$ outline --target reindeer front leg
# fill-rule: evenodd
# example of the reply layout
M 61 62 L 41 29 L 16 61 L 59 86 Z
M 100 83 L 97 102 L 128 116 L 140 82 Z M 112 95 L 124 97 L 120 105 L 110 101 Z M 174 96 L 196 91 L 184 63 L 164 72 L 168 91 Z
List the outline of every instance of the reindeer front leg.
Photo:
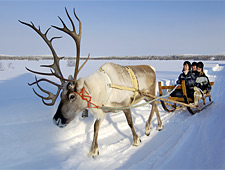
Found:
M 94 134 L 91 148 L 89 154 L 89 155 L 94 156 L 100 155 L 99 154 L 98 145 L 97 141 L 99 129 L 101 121 L 100 119 L 97 119 L 94 124 Z

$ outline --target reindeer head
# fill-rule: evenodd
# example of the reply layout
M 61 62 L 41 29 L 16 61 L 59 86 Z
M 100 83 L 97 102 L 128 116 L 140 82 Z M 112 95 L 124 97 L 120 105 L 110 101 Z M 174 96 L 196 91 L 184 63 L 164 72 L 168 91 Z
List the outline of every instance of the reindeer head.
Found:
M 87 59 L 79 69 L 80 50 L 81 30 L 81 21 L 77 16 L 74 8 L 73 12 L 75 17 L 79 23 L 79 34 L 76 33 L 75 26 L 66 8 L 65 9 L 66 13 L 72 26 L 72 31 L 68 28 L 60 17 L 58 17 L 62 23 L 63 27 L 61 28 L 56 26 L 52 26 L 52 27 L 64 32 L 73 38 L 75 42 L 76 46 L 76 64 L 74 73 L 74 77 L 72 78 L 65 79 L 60 69 L 59 61 L 63 58 L 58 57 L 53 47 L 52 42 L 53 40 L 62 37 L 53 37 L 50 39 L 47 38 L 47 34 L 51 27 L 44 33 L 42 33 L 39 25 L 37 29 L 31 21 L 31 24 L 19 20 L 19 22 L 30 27 L 39 34 L 51 50 L 53 57 L 53 64 L 49 65 L 41 65 L 41 67 L 49 67 L 51 72 L 45 73 L 34 71 L 27 68 L 26 69 L 31 72 L 37 74 L 49 76 L 54 76 L 60 80 L 61 84 L 58 84 L 48 79 L 42 78 L 38 80 L 35 75 L 35 81 L 29 85 L 31 86 L 36 84 L 40 90 L 48 95 L 47 97 L 42 96 L 33 89 L 34 93 L 41 98 L 43 103 L 48 106 L 54 105 L 57 98 L 62 90 L 61 96 L 61 100 L 56 113 L 53 120 L 56 125 L 60 127 L 65 127 L 70 121 L 74 119 L 75 116 L 87 107 L 87 103 L 80 98 L 77 94 L 77 92 L 79 93 L 83 87 L 84 81 L 82 78 L 77 81 L 77 76 L 79 72 L 89 58 L 89 54 Z M 58 88 L 56 95 L 44 89 L 40 86 L 40 82 L 47 82 L 54 85 Z
M 66 126 L 69 122 L 73 120 L 77 114 L 81 113 L 86 107 L 87 109 L 87 102 L 82 99 L 78 94 L 82 90 L 84 81 L 82 78 L 78 79 L 75 85 L 74 82 L 67 82 L 65 86 L 63 87 L 61 95 L 61 100 L 55 115 L 54 114 L 53 121 L 54 123 L 61 128 Z

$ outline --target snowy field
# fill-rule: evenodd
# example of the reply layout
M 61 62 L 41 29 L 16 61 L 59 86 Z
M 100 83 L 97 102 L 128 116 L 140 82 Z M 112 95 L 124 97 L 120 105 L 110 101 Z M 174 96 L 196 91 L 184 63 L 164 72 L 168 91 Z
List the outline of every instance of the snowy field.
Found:
M 225 103 L 224 99 L 225 93 L 224 87 L 225 81 L 225 61 L 205 61 L 205 71 L 209 77 L 210 81 L 215 81 L 212 93 L 213 104 L 202 112 L 193 116 L 185 109 L 170 113 L 165 112 L 159 104 L 158 106 L 164 126 L 162 131 L 156 131 L 157 122 L 156 117 L 153 118 L 152 125 L 152 131 L 150 136 L 145 136 L 145 123 L 149 115 L 150 110 L 150 106 L 146 106 L 132 110 L 132 114 L 136 130 L 142 141 L 139 147 L 132 146 L 132 134 L 130 129 L 122 112 L 108 114 L 101 126 L 98 139 L 100 155 L 95 159 L 87 156 L 92 143 L 94 118 L 92 115 L 84 119 L 80 116 L 73 121 L 64 129 L 60 129 L 52 123 L 52 118 L 55 113 L 59 101 L 52 107 L 48 107 L 42 104 L 41 99 L 34 95 L 31 87 L 26 84 L 34 81 L 34 76 L 25 70 L 25 66 L 37 70 L 44 70 L 38 65 L 51 63 L 51 61 L 6 61 L 0 60 L 0 134 L 1 138 L 0 143 L 0 169 L 225 169 Z M 183 61 L 113 61 L 122 65 L 148 64 L 155 67 L 158 81 L 163 81 L 164 84 L 174 84 L 179 74 L 181 73 Z M 112 61 L 94 61 L 90 60 L 78 76 L 85 77 L 93 73 L 100 68 L 102 64 Z M 67 76 L 73 73 L 73 68 L 68 66 L 67 60 L 61 62 L 63 74 Z

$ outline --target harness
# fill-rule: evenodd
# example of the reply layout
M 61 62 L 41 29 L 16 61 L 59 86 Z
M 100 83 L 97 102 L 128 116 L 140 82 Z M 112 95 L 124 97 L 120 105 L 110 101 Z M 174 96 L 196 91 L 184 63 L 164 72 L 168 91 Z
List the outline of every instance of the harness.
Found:
M 92 97 L 89 95 L 89 94 L 85 89 L 85 87 L 83 87 L 81 91 L 82 92 L 77 93 L 79 92 L 74 91 L 74 93 L 78 94 L 82 99 L 87 101 L 88 105 L 88 108 L 98 108 L 100 107 L 95 104 L 91 102 Z
M 157 100 L 161 100 L 166 97 L 173 93 L 178 86 L 177 84 L 174 88 L 174 89 L 167 94 L 163 96 L 159 96 L 159 97 L 143 92 L 139 90 L 138 86 L 138 82 L 136 77 L 134 73 L 131 68 L 127 67 L 125 67 L 129 74 L 131 78 L 133 87 L 134 88 L 117 85 L 112 84 L 111 80 L 107 73 L 101 68 L 100 67 L 99 71 L 104 73 L 106 82 L 108 83 L 105 85 L 112 88 L 107 88 L 107 96 L 105 102 L 107 102 L 112 89 L 113 88 L 119 89 L 120 90 L 124 90 L 133 91 L 134 93 L 133 101 L 131 102 L 130 106 L 122 107 L 108 107 L 104 106 L 104 103 L 102 106 L 98 106 L 95 104 L 91 102 L 92 97 L 89 94 L 85 88 L 84 86 L 81 91 L 80 93 L 74 92 L 79 95 L 82 99 L 87 101 L 88 105 L 88 108 L 95 108 L 105 110 L 119 110 L 130 109 L 140 107 L 151 103 L 156 101 Z M 134 102 L 136 97 L 139 93 L 143 95 L 148 96 L 154 98 L 154 99 L 145 103 L 140 104 L 136 105 L 132 105 Z
M 133 105 L 134 101 L 135 101 L 136 97 L 139 93 L 139 85 L 136 77 L 134 73 L 130 67 L 126 66 L 125 67 L 126 69 L 129 74 L 130 77 L 132 82 L 133 88 L 132 87 L 128 87 L 119 85 L 112 84 L 112 82 L 110 78 L 107 73 L 106 73 L 102 67 L 98 70 L 100 72 L 104 74 L 104 76 L 106 83 L 106 97 L 105 102 L 101 105 L 104 106 L 108 101 L 109 97 L 111 93 L 112 88 L 118 89 L 121 90 L 125 90 L 134 92 L 133 99 L 130 105 Z M 100 107 L 90 101 L 92 100 L 92 98 L 87 91 L 87 89 L 86 91 L 84 86 L 81 91 L 82 92 L 74 92 L 77 94 L 84 100 L 86 100 L 88 104 L 88 108 L 98 108 Z
M 111 84 L 109 84 L 109 87 L 114 88 L 121 90 L 133 91 L 134 92 L 133 99 L 130 105 L 133 105 L 134 101 L 135 101 L 136 97 L 139 93 L 139 86 L 138 81 L 134 73 L 130 67 L 126 66 L 125 67 L 130 76 L 132 82 L 133 88 L 119 85 Z

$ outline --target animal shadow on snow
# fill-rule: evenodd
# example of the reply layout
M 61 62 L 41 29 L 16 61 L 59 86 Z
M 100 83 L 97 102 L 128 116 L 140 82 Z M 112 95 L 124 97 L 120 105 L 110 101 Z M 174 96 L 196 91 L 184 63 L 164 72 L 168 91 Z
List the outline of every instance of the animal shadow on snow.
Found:
M 27 83 L 33 82 L 34 81 L 34 77 L 30 74 L 27 73 L 9 80 L 5 80 L 0 83 L 0 92 L 1 96 L 0 100 L 2 105 L 5 102 L 9 102 L 10 99 L 10 102 L 15 102 L 22 99 L 23 101 L 25 100 L 29 101 L 32 98 L 34 98 L 34 94 L 31 87 L 29 87 Z
M 27 73 L 27 74 L 23 74 L 17 77 L 7 80 L 2 81 L 0 84 L 0 107 L 9 107 L 9 110 L 12 106 L 14 107 L 18 107 L 33 106 L 35 105 L 36 107 L 43 106 L 41 99 L 37 96 L 33 92 L 32 88 L 34 88 L 37 93 L 46 97 L 47 95 L 42 93 L 38 88 L 36 84 L 31 87 L 27 84 L 35 81 L 34 75 Z M 57 89 L 51 85 L 46 83 L 40 83 L 41 87 L 54 93 Z
M 104 121 L 108 121 L 109 125 L 110 123 L 116 131 L 125 138 L 128 138 L 132 144 L 133 140 L 133 138 L 131 130 L 128 124 L 124 113 L 122 111 L 118 113 L 109 113 Z M 139 136 L 143 136 L 144 133 L 145 135 L 145 126 L 147 119 L 140 113 L 145 112 L 147 112 L 147 116 L 149 116 L 151 109 L 151 107 L 147 106 L 149 107 L 143 106 L 145 107 L 141 107 L 141 110 L 137 109 L 131 109 L 131 113 L 134 126 L 134 127 L 136 131 Z M 126 123 L 125 128 L 121 128 L 117 126 L 120 126 L 112 119 L 113 114 L 121 114 L 120 119 L 120 121 Z
M 127 128 L 125 129 L 129 128 L 130 131 L 130 128 L 128 124 L 127 125 L 127 121 L 124 113 L 122 111 L 118 113 L 110 113 L 106 115 L 106 119 L 103 121 L 107 121 L 109 125 L 112 125 L 115 130 L 121 135 L 125 138 L 129 138 L 129 139 L 131 142 L 131 144 L 133 139 L 132 136 L 132 132 L 131 135 L 128 135 L 130 134 L 123 131 L 121 131 L 123 130 L 119 128 L 117 124 L 111 117 L 112 116 L 114 115 L 112 114 L 119 114 L 123 115 L 119 117 L 121 117 L 121 119 L 120 121 L 126 122 Z M 100 129 L 101 131 L 101 128 Z

